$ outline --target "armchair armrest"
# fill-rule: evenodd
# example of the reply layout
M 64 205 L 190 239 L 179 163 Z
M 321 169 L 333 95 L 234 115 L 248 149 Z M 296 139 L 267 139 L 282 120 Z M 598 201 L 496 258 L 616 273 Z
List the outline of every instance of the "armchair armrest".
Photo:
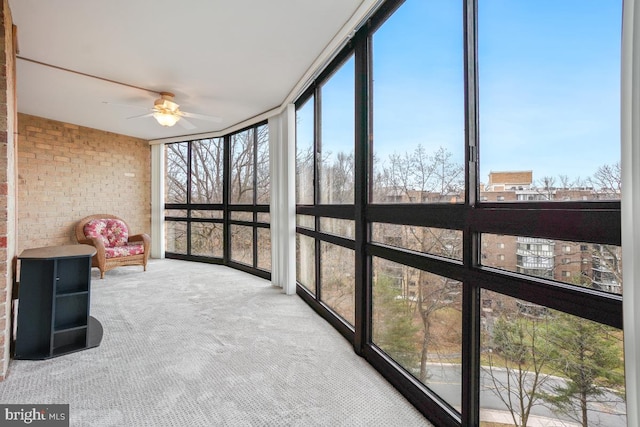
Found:
M 142 242 L 144 249 L 144 260 L 143 265 L 146 272 L 146 266 L 150 253 L 150 238 L 148 234 L 144 233 L 133 235 L 128 237 L 128 242 Z
M 144 248 L 145 246 L 145 252 L 150 245 L 150 238 L 146 233 L 142 233 L 142 234 L 133 235 L 128 237 L 128 242 L 143 242 Z
M 100 239 L 96 238 L 87 238 L 78 240 L 79 245 L 80 244 L 85 244 L 90 245 L 95 247 L 97 252 L 95 256 L 99 259 L 104 259 L 105 257 L 105 247 L 103 243 Z

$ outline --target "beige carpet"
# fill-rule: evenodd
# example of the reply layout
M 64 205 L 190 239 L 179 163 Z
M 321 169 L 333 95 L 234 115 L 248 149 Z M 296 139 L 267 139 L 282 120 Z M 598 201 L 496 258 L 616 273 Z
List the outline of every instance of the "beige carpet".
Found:
M 286 296 L 267 281 L 226 267 L 172 260 L 152 260 L 146 273 L 139 267 L 125 267 L 107 272 L 104 280 L 99 279 L 97 270 L 93 270 L 91 314 L 100 320 L 104 328 L 103 342 L 99 347 L 45 361 L 11 361 L 7 379 L 0 383 L 0 403 L 70 403 L 71 426 L 426 426 L 431 425 L 413 407 L 370 366 L 353 352 L 352 346 L 296 296 Z

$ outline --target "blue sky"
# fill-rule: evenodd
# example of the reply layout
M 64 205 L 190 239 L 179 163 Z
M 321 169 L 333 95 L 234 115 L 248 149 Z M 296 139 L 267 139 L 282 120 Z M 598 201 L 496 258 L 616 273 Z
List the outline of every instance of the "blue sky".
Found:
M 588 178 L 601 165 L 620 161 L 619 132 L 619 100 L 621 0 L 479 0 L 479 15 L 480 166 L 482 182 L 486 182 L 489 171 L 533 170 L 535 180 L 548 176 L 567 175 L 571 178 Z M 464 132 L 462 0 L 408 0 L 376 33 L 373 40 L 374 100 L 374 152 L 382 161 L 394 152 L 412 151 L 419 143 L 432 152 L 442 145 L 452 152 L 456 161 L 463 163 Z M 326 151 L 351 151 L 353 138 L 353 59 L 323 87 L 323 143 Z
M 613 0 L 514 1 L 486 0 L 479 3 L 479 42 L 481 174 L 483 179 L 490 170 L 505 169 L 530 169 L 534 171 L 534 179 L 562 174 L 586 178 L 604 163 L 611 164 L 620 161 L 620 79 L 621 1 Z

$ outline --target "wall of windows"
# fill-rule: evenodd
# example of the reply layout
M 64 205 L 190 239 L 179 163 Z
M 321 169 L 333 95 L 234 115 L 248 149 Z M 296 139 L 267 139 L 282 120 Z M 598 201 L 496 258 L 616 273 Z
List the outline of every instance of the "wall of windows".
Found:
M 296 200 L 298 205 L 296 246 L 297 262 L 297 280 L 322 309 L 331 313 L 339 328 L 347 335 L 353 334 L 356 320 L 355 227 L 353 215 L 355 203 L 355 170 L 354 83 L 355 57 L 348 52 L 336 59 L 328 74 L 311 90 L 310 95 L 298 106 L 296 114 Z
M 165 249 L 167 257 L 222 263 L 268 278 L 271 268 L 271 238 L 269 230 L 270 216 L 269 210 L 270 192 L 268 128 L 266 124 L 260 124 L 224 137 L 166 144 L 165 183 Z
M 535 422 L 617 426 L 626 425 L 622 316 L 622 260 L 620 222 L 620 67 L 621 1 L 580 2 L 407 0 L 385 2 L 296 102 L 296 258 L 298 294 L 352 342 L 356 352 L 364 357 L 437 425 L 531 425 Z

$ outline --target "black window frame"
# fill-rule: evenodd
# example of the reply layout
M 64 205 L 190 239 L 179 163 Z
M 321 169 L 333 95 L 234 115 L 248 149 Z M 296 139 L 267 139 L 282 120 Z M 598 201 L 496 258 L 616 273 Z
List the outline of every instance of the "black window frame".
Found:
M 187 224 L 187 254 L 165 251 L 165 257 L 169 258 L 225 265 L 247 272 L 266 279 L 271 279 L 271 272 L 258 267 L 258 229 L 270 229 L 270 223 L 258 220 L 260 213 L 270 213 L 270 204 L 257 204 L 257 184 L 258 128 L 269 125 L 265 120 L 222 137 L 224 154 L 223 169 L 223 196 L 222 203 L 191 203 L 192 144 L 202 140 L 192 140 L 176 142 L 171 144 L 187 144 L 187 183 L 186 203 L 165 203 L 164 210 L 186 210 L 186 216 L 165 216 L 165 222 L 182 222 Z M 229 202 L 230 195 L 231 157 L 230 147 L 232 136 L 253 129 L 253 190 L 252 203 L 244 204 L 233 204 Z M 212 257 L 192 254 L 191 245 L 191 228 L 193 223 L 214 223 L 223 225 L 223 257 Z M 252 229 L 253 240 L 252 251 L 253 257 L 251 265 L 245 264 L 231 260 L 231 225 L 247 226 Z M 221 218 L 200 218 L 192 216 L 192 211 L 217 211 L 222 213 Z M 250 212 L 252 216 L 252 221 L 231 220 L 232 212 Z
M 482 265 L 480 237 L 483 233 L 512 235 L 597 244 L 621 246 L 621 207 L 619 201 L 489 202 L 480 198 L 479 177 L 479 140 L 477 42 L 478 0 L 463 0 L 462 30 L 464 34 L 465 162 L 465 198 L 462 204 L 395 204 L 391 205 L 368 203 L 371 184 L 369 179 L 372 151 L 369 142 L 373 138 L 371 107 L 372 88 L 371 51 L 373 34 L 402 4 L 404 0 L 387 0 L 355 33 L 348 45 L 344 47 L 295 102 L 296 110 L 313 96 L 315 104 L 315 135 L 318 139 L 320 100 L 319 88 L 347 58 L 355 54 L 355 200 L 353 205 L 328 206 L 318 204 L 317 161 L 314 171 L 314 205 L 296 205 L 296 214 L 316 217 L 315 230 L 296 226 L 296 233 L 315 238 L 315 275 L 318 284 L 320 267 L 319 244 L 323 241 L 351 248 L 356 252 L 356 315 L 354 328 L 337 318 L 321 299 L 299 284 L 296 293 L 352 343 L 355 352 L 367 360 L 437 426 L 477 426 L 480 422 L 480 369 L 481 291 L 486 290 L 517 298 L 622 330 L 622 296 L 601 291 L 524 275 Z M 461 412 L 457 412 L 428 388 L 403 371 L 397 364 L 371 342 L 372 279 L 371 257 L 378 257 L 427 271 L 459 281 L 463 284 L 462 345 L 462 387 Z M 461 230 L 463 234 L 463 256 L 461 261 L 445 259 L 427 254 L 419 254 L 371 241 L 370 224 L 375 222 Z M 319 217 L 355 220 L 355 239 L 343 239 L 319 231 Z

